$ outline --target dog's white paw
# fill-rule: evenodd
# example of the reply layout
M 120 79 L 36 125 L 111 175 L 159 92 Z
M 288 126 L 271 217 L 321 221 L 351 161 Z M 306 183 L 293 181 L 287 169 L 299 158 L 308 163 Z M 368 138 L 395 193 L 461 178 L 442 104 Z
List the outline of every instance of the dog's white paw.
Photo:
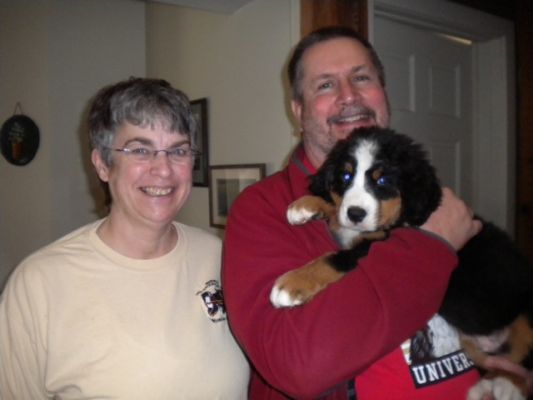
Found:
M 276 285 L 274 285 L 271 291 L 270 296 L 270 301 L 274 307 L 278 308 L 291 307 L 297 306 L 302 304 L 302 300 L 297 298 L 292 297 L 288 291 L 281 289 Z
M 482 379 L 468 391 L 467 400 L 482 400 L 489 398 L 496 400 L 525 400 L 526 398 L 519 388 L 508 379 L 504 377 L 497 377 L 493 379 Z
M 467 400 L 482 400 L 484 396 L 492 393 L 492 380 L 482 379 L 469 389 L 467 396 Z
M 299 207 L 292 206 L 287 209 L 287 218 L 288 222 L 292 225 L 301 225 L 315 218 L 315 213 L 307 209 Z

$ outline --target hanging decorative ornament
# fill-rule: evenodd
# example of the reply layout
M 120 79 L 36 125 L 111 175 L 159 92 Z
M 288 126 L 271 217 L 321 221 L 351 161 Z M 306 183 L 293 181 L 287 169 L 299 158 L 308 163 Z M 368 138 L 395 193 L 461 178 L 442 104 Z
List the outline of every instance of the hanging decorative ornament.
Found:
M 19 166 L 27 165 L 36 155 L 39 145 L 40 138 L 39 129 L 33 120 L 22 113 L 21 103 L 17 103 L 14 115 L 4 122 L 0 131 L 0 141 L 1 151 L 6 160 L 12 164 Z M 17 115 L 17 109 L 19 112 Z

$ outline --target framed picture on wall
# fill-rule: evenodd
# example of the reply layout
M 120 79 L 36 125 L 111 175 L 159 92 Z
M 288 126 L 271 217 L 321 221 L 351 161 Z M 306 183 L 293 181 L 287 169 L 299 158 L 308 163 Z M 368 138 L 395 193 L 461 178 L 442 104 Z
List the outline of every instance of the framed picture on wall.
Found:
M 196 157 L 193 169 L 193 186 L 201 186 L 205 187 L 208 186 L 209 151 L 208 134 L 208 102 L 207 98 L 203 98 L 191 101 L 191 105 L 192 111 L 198 123 L 198 130 L 196 148 L 200 151 L 200 155 Z
M 266 164 L 243 164 L 241 165 L 225 165 L 211 166 L 209 169 L 209 198 L 210 220 L 210 226 L 220 228 L 225 227 L 231 205 L 239 193 L 248 186 L 260 180 L 265 177 Z

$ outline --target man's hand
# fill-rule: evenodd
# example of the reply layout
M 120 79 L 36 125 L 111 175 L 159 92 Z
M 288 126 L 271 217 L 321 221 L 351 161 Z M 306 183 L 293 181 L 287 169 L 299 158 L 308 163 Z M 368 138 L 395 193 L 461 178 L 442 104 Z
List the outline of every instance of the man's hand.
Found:
M 442 188 L 442 198 L 441 203 L 438 209 L 432 213 L 428 219 L 420 228 L 439 236 L 446 241 L 456 250 L 461 249 L 466 243 L 470 239 L 480 231 L 482 226 L 481 221 L 474 219 L 472 210 L 448 188 Z

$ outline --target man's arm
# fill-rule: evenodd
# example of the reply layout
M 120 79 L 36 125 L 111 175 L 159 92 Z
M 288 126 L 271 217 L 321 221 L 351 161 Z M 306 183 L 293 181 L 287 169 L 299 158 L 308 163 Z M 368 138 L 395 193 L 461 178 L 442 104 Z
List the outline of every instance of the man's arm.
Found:
M 456 250 L 461 249 L 469 239 L 476 235 L 481 230 L 482 226 L 481 221 L 473 219 L 473 211 L 459 198 L 448 188 L 443 188 L 442 193 L 441 205 L 439 207 L 420 228 L 434 234 L 447 242 Z
M 312 222 L 304 226 L 292 227 L 285 220 L 285 209 L 271 203 L 272 193 L 254 187 L 242 194 L 233 205 L 226 232 L 223 270 L 225 298 L 231 324 L 235 334 L 261 375 L 273 386 L 292 396 L 312 398 L 360 373 L 377 360 L 391 351 L 427 321 L 437 310 L 445 292 L 448 279 L 457 262 L 456 255 L 447 244 L 415 229 L 397 229 L 389 239 L 372 245 L 368 256 L 360 261 L 358 268 L 320 294 L 306 305 L 289 309 L 276 309 L 270 304 L 269 293 L 276 278 L 289 270 L 305 264 L 325 251 L 334 249 L 323 222 Z

